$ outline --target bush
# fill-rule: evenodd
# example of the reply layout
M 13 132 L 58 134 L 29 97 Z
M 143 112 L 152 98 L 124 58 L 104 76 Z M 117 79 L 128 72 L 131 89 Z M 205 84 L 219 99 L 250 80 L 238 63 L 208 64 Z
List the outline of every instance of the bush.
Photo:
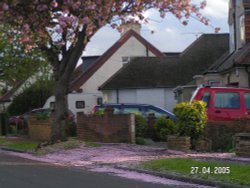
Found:
M 176 115 L 177 119 L 176 123 L 178 128 L 178 132 L 180 136 L 190 136 L 192 140 L 194 140 L 198 138 L 203 132 L 204 131 L 204 127 L 207 121 L 206 108 L 206 103 L 202 101 L 193 101 L 191 102 L 184 102 L 177 104 L 175 108 L 174 109 L 174 114 Z
M 168 135 L 175 134 L 176 134 L 177 128 L 177 127 L 174 122 L 170 119 L 165 117 L 162 117 L 158 118 L 154 126 L 155 131 L 157 138 L 158 139 L 162 141 L 166 141 Z
M 101 110 L 97 110 L 94 114 L 94 115 L 103 116 L 104 114 L 104 109 L 99 109 Z
M 65 130 L 67 136 L 74 137 L 78 136 L 77 135 L 76 124 L 75 122 L 67 122 Z
M 141 145 L 153 145 L 154 143 L 154 141 L 153 140 L 148 138 L 136 137 L 136 144 Z
M 135 114 L 135 131 L 136 137 L 145 137 L 148 129 L 148 125 L 146 120 L 143 116 L 139 114 Z
M 31 109 L 44 107 L 43 106 L 49 96 L 53 95 L 54 85 L 54 81 L 48 80 L 42 80 L 38 81 L 34 84 L 15 97 L 12 103 L 8 108 L 7 111 L 8 111 L 10 115 L 17 115 L 22 114 L 31 110 Z

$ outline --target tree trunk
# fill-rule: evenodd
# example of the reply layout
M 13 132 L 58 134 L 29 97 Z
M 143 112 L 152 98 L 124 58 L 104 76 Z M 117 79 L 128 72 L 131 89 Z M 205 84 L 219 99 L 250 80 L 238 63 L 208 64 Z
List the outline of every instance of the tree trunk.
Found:
M 53 125 L 52 126 L 52 131 L 51 142 L 54 143 L 59 140 L 61 141 L 65 141 L 67 139 L 65 133 L 65 129 L 67 125 L 68 108 L 67 97 L 67 91 L 68 85 L 67 83 L 63 83 L 62 80 L 60 80 L 56 83 L 55 96 L 55 121 Z
M 85 30 L 79 33 L 78 40 L 78 42 L 72 47 L 67 51 L 65 51 L 62 55 L 62 60 L 58 62 L 54 68 L 56 81 L 55 96 L 55 121 L 52 126 L 52 131 L 51 140 L 48 142 L 52 144 L 58 141 L 64 141 L 67 139 L 65 133 L 65 129 L 67 125 L 68 110 L 68 106 L 67 95 L 69 91 L 68 89 L 70 84 L 71 78 L 78 61 L 81 56 L 84 49 L 88 41 L 88 38 L 85 33 Z

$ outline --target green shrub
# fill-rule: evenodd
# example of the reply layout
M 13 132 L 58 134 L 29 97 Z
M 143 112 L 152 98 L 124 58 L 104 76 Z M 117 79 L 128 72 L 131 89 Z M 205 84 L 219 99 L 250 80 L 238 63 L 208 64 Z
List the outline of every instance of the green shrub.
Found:
M 54 85 L 54 81 L 48 80 L 39 80 L 21 93 L 15 97 L 12 103 L 8 108 L 7 111 L 8 111 L 10 115 L 17 115 L 22 114 L 31 110 L 32 109 L 44 107 L 43 106 L 49 96 L 53 95 Z
M 136 144 L 141 145 L 153 145 L 154 143 L 155 142 L 151 139 L 150 138 L 136 137 Z
M 37 120 L 44 120 L 48 119 L 50 115 L 49 112 L 39 112 L 41 113 L 36 113 L 35 117 L 36 117 Z
M 136 137 L 136 144 L 141 145 L 146 145 L 146 142 L 144 138 L 142 137 Z
M 77 126 L 75 122 L 67 122 L 67 124 L 65 130 L 67 136 L 77 137 L 75 136 L 77 136 L 77 132 L 76 127 Z
M 184 102 L 177 104 L 175 108 L 174 109 L 174 114 L 176 115 L 177 119 L 176 123 L 178 128 L 178 134 L 181 136 L 190 136 L 192 140 L 196 139 L 203 133 L 204 129 L 204 127 L 207 121 L 206 108 L 206 103 L 202 101 L 194 101 L 190 102 Z
M 176 134 L 177 128 L 177 127 L 174 122 L 170 119 L 165 117 L 162 117 L 158 118 L 154 126 L 154 128 L 157 138 L 158 139 L 162 141 L 166 141 L 168 135 L 175 134 Z
M 94 114 L 95 115 L 99 115 L 100 116 L 104 115 L 104 109 L 99 109 L 101 110 L 97 110 Z
M 136 137 L 145 137 L 148 129 L 148 125 L 146 120 L 142 115 L 138 114 L 134 114 L 135 116 L 135 129 Z

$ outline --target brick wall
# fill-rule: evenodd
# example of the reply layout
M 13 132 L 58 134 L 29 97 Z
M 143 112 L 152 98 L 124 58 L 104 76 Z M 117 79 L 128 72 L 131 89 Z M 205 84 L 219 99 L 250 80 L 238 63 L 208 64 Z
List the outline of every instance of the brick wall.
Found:
M 105 115 L 86 115 L 82 113 L 78 113 L 77 116 L 77 136 L 79 139 L 92 141 L 103 142 L 110 142 L 114 143 L 119 142 L 123 142 L 134 143 L 135 141 L 135 130 L 134 115 L 130 114 L 113 114 L 112 111 L 105 111 Z
M 232 147 L 234 140 L 234 136 L 236 133 L 240 133 L 244 132 L 246 133 L 250 133 L 250 120 L 237 120 L 239 121 L 229 122 L 225 122 L 207 123 L 207 125 L 205 127 L 205 137 L 211 140 L 212 142 L 212 150 L 216 151 L 219 150 L 226 150 L 232 148 Z
M 242 156 L 245 157 L 250 157 L 250 134 L 248 133 L 238 133 L 240 134 L 236 134 L 235 151 L 236 155 Z
M 34 116 L 30 116 L 28 122 L 28 130 L 30 139 L 34 140 L 45 141 L 50 139 L 51 133 L 51 127 L 53 120 L 50 118 L 43 120 L 39 120 L 35 117 Z
M 245 17 L 245 31 L 246 43 L 250 42 L 250 15 L 246 14 Z

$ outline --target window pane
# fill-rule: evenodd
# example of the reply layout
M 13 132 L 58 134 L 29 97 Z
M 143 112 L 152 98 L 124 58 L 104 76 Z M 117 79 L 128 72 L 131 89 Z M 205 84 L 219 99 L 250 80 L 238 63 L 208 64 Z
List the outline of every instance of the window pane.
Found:
M 250 109 L 250 93 L 245 93 L 244 96 L 246 109 Z
M 81 109 L 85 108 L 85 101 L 76 101 L 76 107 L 77 109 Z
M 203 95 L 201 100 L 205 102 L 206 102 L 207 106 L 205 107 L 209 107 L 210 105 L 210 95 L 211 97 L 210 92 L 205 92 Z
M 50 109 L 55 109 L 55 102 L 50 102 Z
M 235 92 L 217 92 L 215 95 L 215 99 L 214 104 L 215 108 L 239 108 L 240 106 L 240 98 L 239 93 Z
M 148 117 L 149 114 L 154 114 L 156 118 L 157 117 L 160 117 L 164 115 L 165 115 L 165 114 L 158 111 L 154 109 L 150 108 L 148 108 L 146 113 Z
M 123 112 L 126 113 L 139 113 L 140 111 L 140 109 L 135 107 L 129 107 L 131 108 L 127 107 L 123 109 Z

